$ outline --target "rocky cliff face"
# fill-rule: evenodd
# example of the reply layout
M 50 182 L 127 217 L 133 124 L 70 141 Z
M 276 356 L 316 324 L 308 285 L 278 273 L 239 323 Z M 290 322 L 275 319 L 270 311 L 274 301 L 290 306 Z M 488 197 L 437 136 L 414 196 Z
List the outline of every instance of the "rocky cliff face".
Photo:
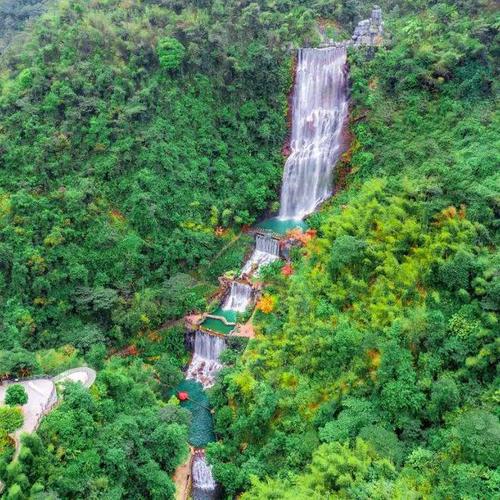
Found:
M 384 28 L 384 24 L 382 18 L 382 11 L 380 7 L 376 5 L 374 5 L 369 19 L 366 19 L 359 22 L 354 31 L 353 35 L 350 39 L 337 42 L 326 38 L 325 34 L 320 30 L 321 34 L 323 37 L 323 41 L 320 47 L 333 47 L 331 46 L 341 47 L 379 46 L 383 44 Z
M 352 45 L 357 46 L 363 45 L 372 46 L 377 46 L 382 44 L 383 40 L 383 28 L 382 11 L 380 7 L 375 5 L 372 10 L 370 18 L 360 21 L 354 31 L 352 38 Z

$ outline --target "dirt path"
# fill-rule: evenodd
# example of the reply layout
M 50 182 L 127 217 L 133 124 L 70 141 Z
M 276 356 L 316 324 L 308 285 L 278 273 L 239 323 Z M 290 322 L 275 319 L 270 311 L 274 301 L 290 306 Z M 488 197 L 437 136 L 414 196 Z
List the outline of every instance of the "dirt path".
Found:
M 176 487 L 176 500 L 188 500 L 190 494 L 191 484 L 191 467 L 193 455 L 193 449 L 194 448 L 190 447 L 190 451 L 187 460 L 176 469 L 173 479 Z
M 243 325 L 239 325 L 239 327 L 232 334 L 232 336 L 241 337 L 251 338 L 255 338 L 255 332 L 251 321 L 248 321 L 247 323 Z

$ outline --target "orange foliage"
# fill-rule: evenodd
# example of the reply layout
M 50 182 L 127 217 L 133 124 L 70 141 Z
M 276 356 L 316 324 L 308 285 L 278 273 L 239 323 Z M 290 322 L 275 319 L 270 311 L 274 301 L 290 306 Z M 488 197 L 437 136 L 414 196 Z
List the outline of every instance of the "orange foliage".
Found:
M 424 298 L 427 296 L 427 292 L 426 290 L 421 284 L 417 284 L 416 287 L 417 290 L 420 296 L 420 297 Z
M 454 206 L 450 206 L 445 209 L 441 210 L 443 211 L 441 212 L 444 217 L 447 218 L 451 219 L 456 217 L 457 213 L 457 211 L 455 207 Z
M 121 356 L 135 356 L 138 354 L 138 350 L 136 346 L 134 345 L 130 345 L 120 351 L 117 352 L 116 355 Z
M 293 269 L 291 264 L 290 263 L 286 263 L 282 268 L 281 270 L 281 274 L 284 276 L 289 276 L 293 274 Z
M 270 313 L 274 310 L 275 304 L 275 300 L 272 296 L 268 295 L 264 295 L 257 303 L 256 308 L 261 311 L 265 314 L 269 314 Z
M 296 228 L 288 231 L 286 235 L 286 239 L 299 241 L 300 243 L 305 244 L 315 238 L 317 234 L 317 231 L 313 229 L 309 229 L 304 232 L 300 228 Z
M 112 222 L 117 223 L 123 222 L 125 221 L 125 217 L 120 211 L 116 209 L 113 209 L 109 211 L 109 215 L 112 221 Z
M 376 349 L 369 349 L 367 353 L 368 357 L 370 358 L 371 364 L 372 367 L 377 368 L 380 366 L 380 356 L 381 358 L 380 352 Z
M 150 331 L 147 336 L 148 336 L 148 339 L 153 342 L 159 342 L 161 339 L 161 337 L 158 331 Z
M 370 360 L 369 375 L 371 380 L 375 382 L 377 375 L 377 370 L 380 365 L 381 360 L 381 356 L 380 352 L 376 349 L 370 349 L 367 353 L 368 357 Z

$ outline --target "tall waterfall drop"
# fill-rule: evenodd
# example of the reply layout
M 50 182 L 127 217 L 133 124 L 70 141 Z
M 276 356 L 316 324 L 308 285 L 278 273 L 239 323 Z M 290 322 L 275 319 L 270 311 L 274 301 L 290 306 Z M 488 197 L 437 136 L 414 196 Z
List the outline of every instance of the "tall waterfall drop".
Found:
M 255 241 L 255 247 L 254 251 L 242 269 L 241 274 L 242 275 L 250 273 L 254 267 L 260 267 L 261 265 L 268 264 L 278 259 L 279 259 L 279 244 L 277 240 L 269 235 L 257 234 Z
M 201 383 L 204 388 L 210 388 L 214 383 L 216 374 L 223 367 L 219 361 L 219 357 L 221 353 L 226 347 L 224 339 L 218 336 L 212 335 L 197 331 L 195 335 L 194 353 L 186 375 L 186 379 L 194 379 Z
M 286 162 L 282 186 L 279 219 L 284 220 L 292 219 L 299 220 L 314 211 L 318 205 L 332 194 L 332 177 L 334 166 L 341 153 L 342 128 L 347 115 L 348 107 L 347 96 L 346 51 L 345 47 L 329 47 L 319 49 L 305 48 L 299 50 L 292 109 L 291 153 Z
M 195 453 L 192 466 L 192 472 L 194 492 L 193 498 L 194 497 L 203 495 L 196 495 L 196 490 L 201 490 L 204 492 L 209 492 L 216 489 L 216 484 L 212 474 L 211 466 L 207 464 L 204 454 L 201 450 Z
M 230 292 L 224 303 L 222 307 L 223 310 L 231 310 L 239 312 L 245 312 L 249 305 L 252 299 L 252 286 L 234 281 L 231 284 Z
M 299 49 L 297 71 L 294 92 L 291 143 L 291 153 L 286 163 L 281 194 L 281 206 L 278 218 L 282 220 L 300 220 L 315 210 L 318 205 L 331 195 L 333 169 L 341 153 L 342 128 L 347 116 L 346 48 L 330 47 L 319 49 Z M 213 385 L 217 373 L 222 367 L 219 357 L 226 346 L 224 339 L 198 330 L 195 335 L 194 354 L 186 375 L 186 379 L 194 379 L 201 383 L 205 389 Z M 210 500 L 217 497 L 217 486 L 212 474 L 211 466 L 207 463 L 202 450 L 196 450 L 192 464 L 193 500 Z M 267 234 L 256 234 L 254 251 L 241 270 L 241 275 L 258 273 L 259 267 L 280 259 L 280 249 L 278 240 Z M 230 293 L 222 306 L 224 310 L 244 311 L 252 299 L 252 287 L 233 281 Z

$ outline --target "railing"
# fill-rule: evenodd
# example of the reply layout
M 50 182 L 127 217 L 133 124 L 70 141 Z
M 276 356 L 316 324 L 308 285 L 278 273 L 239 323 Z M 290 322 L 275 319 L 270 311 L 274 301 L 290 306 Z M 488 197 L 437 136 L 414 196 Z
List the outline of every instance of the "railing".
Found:
M 34 429 L 36 430 L 40 424 L 41 421 L 44 416 L 48 414 L 57 403 L 58 402 L 57 393 L 55 386 L 54 386 L 49 396 L 49 398 L 46 404 L 42 406 L 42 407 L 41 411 L 36 420 Z

